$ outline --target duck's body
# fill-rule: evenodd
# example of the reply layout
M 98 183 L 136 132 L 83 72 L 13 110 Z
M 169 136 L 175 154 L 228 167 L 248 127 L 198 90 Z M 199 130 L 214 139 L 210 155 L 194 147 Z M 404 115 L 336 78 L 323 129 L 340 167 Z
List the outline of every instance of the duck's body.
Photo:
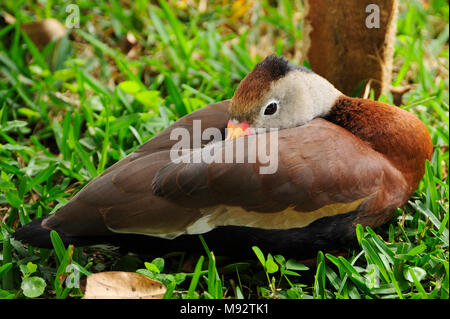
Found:
M 378 102 L 345 96 L 318 78 L 314 73 L 288 65 L 284 59 L 269 57 L 244 79 L 232 100 L 209 105 L 184 117 L 92 181 L 55 214 L 19 229 L 15 236 L 36 246 L 50 246 L 49 231 L 56 230 L 67 243 L 84 244 L 109 243 L 133 246 L 138 240 L 151 251 L 196 250 L 200 248 L 196 234 L 203 234 L 210 248 L 219 254 L 251 254 L 251 246 L 256 245 L 267 251 L 297 257 L 308 257 L 318 250 L 330 250 L 338 248 L 349 239 L 354 238 L 355 224 L 376 227 L 390 220 L 395 209 L 405 204 L 415 190 L 424 173 L 424 161 L 431 158 L 432 144 L 426 128 L 417 117 L 399 108 Z M 183 127 L 192 133 L 194 120 L 201 120 L 201 129 L 218 128 L 224 134 L 226 128 L 238 126 L 245 122 L 250 128 L 273 127 L 282 128 L 278 133 L 277 170 L 271 174 L 260 174 L 261 161 L 258 157 L 256 163 L 247 160 L 251 157 L 246 150 L 243 163 L 174 163 L 169 152 L 178 140 L 170 140 L 171 131 Z M 293 95 L 291 86 L 304 80 L 317 85 L 309 90 L 310 94 L 299 92 Z M 233 141 L 219 142 L 217 154 L 233 146 Z M 290 104 L 292 100 L 302 101 L 306 109 L 299 112 Z M 253 136 L 243 137 L 249 145 L 256 142 L 266 132 Z M 320 94 L 320 86 L 324 83 L 325 91 Z M 202 147 L 211 141 L 202 140 Z M 196 152 L 207 152 L 208 147 Z

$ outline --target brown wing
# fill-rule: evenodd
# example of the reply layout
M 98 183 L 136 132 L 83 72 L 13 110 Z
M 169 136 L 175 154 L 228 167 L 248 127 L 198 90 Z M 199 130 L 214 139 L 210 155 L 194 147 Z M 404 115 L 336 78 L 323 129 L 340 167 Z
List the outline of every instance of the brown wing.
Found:
M 141 232 L 166 235 L 166 237 L 171 237 L 170 233 L 178 233 L 182 231 L 191 223 L 200 217 L 198 210 L 189 209 L 185 210 L 179 206 L 153 194 L 151 186 L 152 180 L 157 171 L 170 161 L 169 150 L 176 140 L 170 140 L 170 134 L 173 129 L 182 127 L 192 133 L 192 125 L 194 120 L 201 120 L 202 128 L 215 127 L 224 132 L 229 117 L 227 112 L 229 101 L 222 101 L 202 108 L 182 118 L 155 137 L 150 140 L 134 152 L 112 166 L 102 174 L 87 185 L 62 208 L 43 222 L 43 226 L 73 236 L 99 235 L 111 233 L 111 231 L 130 232 Z M 210 140 L 206 140 L 201 143 L 206 144 Z
M 101 176 L 109 173 L 117 168 L 126 164 L 138 158 L 160 151 L 169 150 L 178 140 L 171 140 L 170 135 L 174 129 L 183 128 L 187 130 L 190 134 L 190 143 L 193 144 L 192 138 L 193 126 L 194 120 L 201 120 L 202 130 L 204 130 L 211 127 L 218 128 L 224 133 L 229 117 L 228 112 L 228 108 L 230 100 L 223 101 L 206 106 L 183 117 L 154 137 L 142 145 L 134 152 L 112 166 L 104 172 Z M 201 141 L 202 146 L 210 142 L 210 140 L 206 139 Z
M 280 131 L 278 141 L 278 168 L 274 174 L 260 174 L 260 168 L 264 166 L 262 158 L 258 155 L 255 163 L 249 163 L 249 153 L 244 154 L 244 163 L 236 163 L 236 152 L 233 153 L 235 163 L 169 163 L 158 172 L 153 182 L 153 189 L 155 193 L 185 207 L 201 209 L 206 218 L 202 219 L 211 227 L 226 225 L 251 225 L 255 227 L 278 229 L 279 228 L 302 227 L 321 217 L 340 214 L 359 209 L 362 216 L 376 219 L 381 216 L 370 216 L 402 205 L 407 199 L 405 195 L 407 186 L 401 174 L 380 154 L 343 128 L 322 119 L 316 119 L 303 126 Z M 225 154 L 235 147 L 232 142 L 225 142 L 216 149 L 216 154 Z M 246 137 L 245 153 L 251 148 L 252 144 L 258 143 L 258 139 Z M 270 149 L 268 137 L 266 150 Z M 203 152 L 211 152 L 204 147 Z

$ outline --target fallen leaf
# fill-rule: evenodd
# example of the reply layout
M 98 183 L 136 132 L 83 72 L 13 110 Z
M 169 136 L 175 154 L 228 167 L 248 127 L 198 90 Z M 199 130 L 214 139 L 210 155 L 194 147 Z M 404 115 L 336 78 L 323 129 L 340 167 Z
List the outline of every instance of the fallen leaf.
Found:
M 66 29 L 62 23 L 57 20 L 53 18 L 51 18 L 29 23 L 21 23 L 20 27 L 40 50 L 44 48 L 50 41 L 59 39 L 63 37 L 66 33 Z M 2 15 L 7 24 L 12 24 L 16 21 L 15 17 L 3 11 Z
M 57 20 L 52 18 L 26 24 L 21 24 L 21 27 L 27 34 L 33 42 L 39 49 L 43 49 L 50 41 L 59 39 L 63 37 L 66 33 L 66 28 Z
M 112 271 L 93 274 L 87 277 L 86 286 L 84 294 L 84 299 L 162 299 L 166 291 L 166 287 L 160 282 L 149 278 L 141 274 L 130 272 Z

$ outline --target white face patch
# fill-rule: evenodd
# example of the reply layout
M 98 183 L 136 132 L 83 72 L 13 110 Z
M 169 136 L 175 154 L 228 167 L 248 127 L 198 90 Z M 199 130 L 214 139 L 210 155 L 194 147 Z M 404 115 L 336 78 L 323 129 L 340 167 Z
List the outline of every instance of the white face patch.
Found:
M 324 78 L 312 72 L 307 72 L 300 70 L 295 70 L 290 72 L 284 77 L 273 83 L 266 100 L 262 105 L 259 117 L 253 122 L 252 127 L 257 128 L 277 128 L 281 129 L 304 125 L 308 122 L 317 117 L 322 117 L 327 115 L 335 103 L 336 99 L 343 94 Z M 264 112 L 267 106 L 274 101 L 278 103 L 278 110 L 272 115 L 265 115 Z

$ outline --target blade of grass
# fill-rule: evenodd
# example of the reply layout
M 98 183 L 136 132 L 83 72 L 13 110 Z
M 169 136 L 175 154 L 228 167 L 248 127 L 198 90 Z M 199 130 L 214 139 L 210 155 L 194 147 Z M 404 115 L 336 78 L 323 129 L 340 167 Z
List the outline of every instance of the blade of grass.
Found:
M 91 175 L 90 178 L 93 178 L 97 176 L 98 174 L 96 169 L 94 165 L 90 159 L 87 153 L 84 151 L 82 146 L 78 143 L 76 143 L 75 146 L 75 150 L 78 156 L 81 160 L 85 167 Z
M 59 263 L 61 263 L 64 257 L 66 252 L 66 248 L 65 248 L 63 243 L 60 237 L 56 231 L 52 230 L 50 234 L 51 241 L 54 248 L 55 253 L 58 259 Z
M 2 229 L 3 235 L 3 242 L 2 257 L 3 255 L 2 265 L 4 266 L 12 263 L 12 248 L 10 240 L 10 236 L 6 231 Z M 8 290 L 12 290 L 14 287 L 14 279 L 13 272 L 9 270 L 7 272 L 5 268 L 2 278 L 2 289 Z
M 189 287 L 188 292 L 186 296 L 186 299 L 194 299 L 195 295 L 195 291 L 197 287 L 201 273 L 201 269 L 203 265 L 204 257 L 202 256 L 201 255 L 198 261 L 194 270 L 193 276 Z
M 314 284 L 314 294 L 315 298 L 320 299 L 324 299 L 326 298 L 325 287 L 325 281 L 326 275 L 324 257 L 323 253 L 320 251 L 318 252 L 317 261 L 317 267 Z

